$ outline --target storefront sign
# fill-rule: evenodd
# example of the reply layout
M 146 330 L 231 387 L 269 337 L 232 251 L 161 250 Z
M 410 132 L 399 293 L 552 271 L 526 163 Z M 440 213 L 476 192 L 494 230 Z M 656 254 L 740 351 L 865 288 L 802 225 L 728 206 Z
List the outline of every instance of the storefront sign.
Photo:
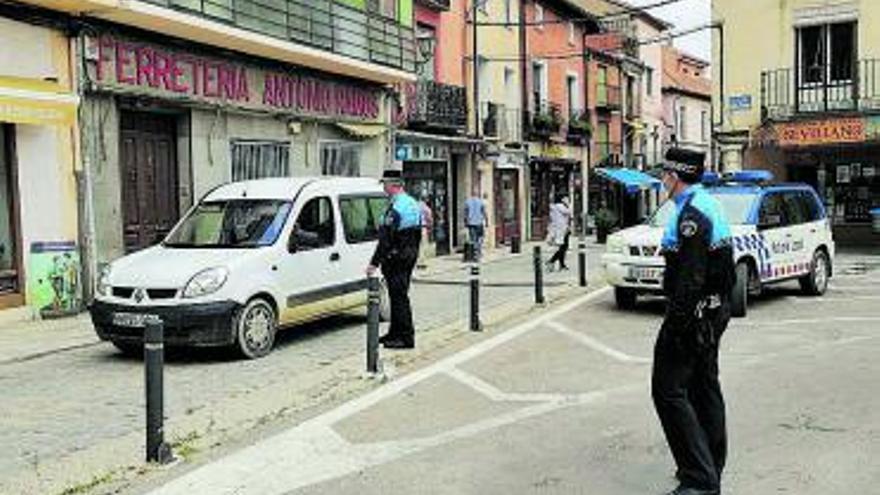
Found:
M 834 119 L 818 121 L 786 123 L 776 125 L 776 131 L 780 146 L 803 146 L 846 143 L 858 143 L 866 141 L 866 123 L 864 118 L 847 118 L 845 119 Z
M 729 109 L 732 111 L 748 111 L 752 109 L 752 95 L 734 95 L 729 97 Z
M 151 44 L 120 39 L 112 35 L 90 40 L 90 60 L 89 75 L 94 83 L 101 89 L 137 94 L 159 98 L 180 99 L 213 104 L 223 104 L 255 110 L 288 111 L 295 114 L 375 120 L 380 115 L 381 94 L 378 88 L 333 79 L 295 70 L 287 71 L 272 70 L 239 61 L 212 58 Z

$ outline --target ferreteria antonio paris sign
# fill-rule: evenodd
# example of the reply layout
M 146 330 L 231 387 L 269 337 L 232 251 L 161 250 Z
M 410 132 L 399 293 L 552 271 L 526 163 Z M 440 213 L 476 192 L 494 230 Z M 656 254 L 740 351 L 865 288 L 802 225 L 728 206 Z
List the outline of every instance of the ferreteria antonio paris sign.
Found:
M 288 111 L 292 114 L 325 117 L 339 117 L 362 120 L 375 120 L 379 118 L 381 105 L 381 90 L 365 82 L 361 84 L 317 74 L 300 69 L 285 71 L 267 68 L 234 60 L 207 57 L 154 44 L 105 35 L 88 40 L 89 75 L 93 84 L 101 90 L 153 97 L 213 104 L 222 104 L 253 110 Z

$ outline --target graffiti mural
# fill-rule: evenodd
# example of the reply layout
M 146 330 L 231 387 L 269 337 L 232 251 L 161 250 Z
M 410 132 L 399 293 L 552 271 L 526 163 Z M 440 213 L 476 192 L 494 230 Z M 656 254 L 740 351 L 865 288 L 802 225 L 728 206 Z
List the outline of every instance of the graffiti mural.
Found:
M 76 242 L 39 242 L 31 244 L 28 274 L 28 304 L 39 311 L 41 317 L 46 318 L 60 317 L 78 313 L 81 307 L 80 282 L 79 278 L 80 268 L 80 261 Z

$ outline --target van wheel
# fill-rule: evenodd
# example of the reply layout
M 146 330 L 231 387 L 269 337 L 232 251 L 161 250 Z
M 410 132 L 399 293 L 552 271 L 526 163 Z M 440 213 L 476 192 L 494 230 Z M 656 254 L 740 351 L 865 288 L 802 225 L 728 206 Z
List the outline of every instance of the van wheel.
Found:
M 273 306 L 263 299 L 258 298 L 250 301 L 239 313 L 235 321 L 236 329 L 236 341 L 239 350 L 244 357 L 251 359 L 255 359 L 263 357 L 270 353 L 274 344 L 277 328 L 277 316 Z
M 384 278 L 380 278 L 379 293 L 379 318 L 381 322 L 391 322 L 391 309 L 390 296 L 388 290 L 387 282 Z
M 828 286 L 830 269 L 827 255 L 822 250 L 817 250 L 814 254 L 811 266 L 811 272 L 798 280 L 802 290 L 806 295 L 815 296 L 822 296 L 826 291 Z
M 143 345 L 139 343 L 126 342 L 113 340 L 115 341 L 111 341 L 112 345 L 118 349 L 123 356 L 134 357 L 143 357 Z
M 747 309 L 750 281 L 752 271 L 747 263 L 742 262 L 737 264 L 735 270 L 736 278 L 731 297 L 731 314 L 735 317 L 745 317 L 747 313 Z
M 616 287 L 614 292 L 616 305 L 619 310 L 631 310 L 636 306 L 637 294 L 635 290 L 626 288 Z

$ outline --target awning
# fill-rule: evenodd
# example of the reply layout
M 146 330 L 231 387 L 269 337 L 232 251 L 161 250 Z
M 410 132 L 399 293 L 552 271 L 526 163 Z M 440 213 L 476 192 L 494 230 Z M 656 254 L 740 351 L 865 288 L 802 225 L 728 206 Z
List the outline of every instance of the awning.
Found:
M 643 172 L 637 170 L 624 168 L 601 168 L 596 170 L 599 175 L 623 185 L 629 194 L 634 194 L 640 191 L 651 189 L 660 190 L 662 187 L 662 181 Z
M 33 84 L 34 88 L 29 87 L 28 80 L 18 81 L 10 81 L 10 78 L 1 78 L 0 83 L 0 122 L 20 124 L 69 126 L 75 124 L 79 99 L 74 95 L 67 93 L 44 91 L 40 84 Z
M 364 139 L 376 137 L 386 132 L 389 128 L 383 124 L 365 124 L 343 123 L 336 123 L 337 127 L 345 131 L 354 137 Z

